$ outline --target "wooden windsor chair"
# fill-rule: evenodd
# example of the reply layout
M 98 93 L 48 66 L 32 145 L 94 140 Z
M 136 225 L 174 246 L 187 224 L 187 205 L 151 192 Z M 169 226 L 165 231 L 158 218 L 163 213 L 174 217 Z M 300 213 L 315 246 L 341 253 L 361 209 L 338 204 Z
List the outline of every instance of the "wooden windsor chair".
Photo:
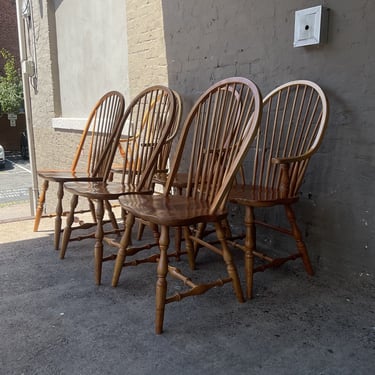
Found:
M 54 247 L 57 251 L 59 247 L 62 222 L 63 211 L 64 183 L 70 181 L 78 181 L 101 180 L 103 175 L 104 171 L 113 160 L 115 150 L 111 151 L 113 141 L 119 137 L 118 131 L 121 125 L 121 118 L 123 114 L 125 103 L 123 95 L 116 91 L 110 91 L 103 96 L 96 104 L 90 114 L 75 153 L 70 170 L 38 170 L 36 174 L 43 179 L 42 189 L 39 198 L 34 223 L 34 231 L 38 231 L 41 218 L 43 213 L 47 190 L 51 181 L 58 183 L 57 198 L 57 203 L 55 213 Z M 90 202 L 90 210 L 94 209 Z
M 154 86 L 144 90 L 136 96 L 126 110 L 123 119 L 125 125 L 122 134 L 129 140 L 126 144 L 122 172 L 118 181 L 108 181 L 112 165 L 109 167 L 101 182 L 70 182 L 65 184 L 65 189 L 73 194 L 69 214 L 66 221 L 66 225 L 64 229 L 60 254 L 60 259 L 64 258 L 69 242 L 95 237 L 95 245 L 94 249 L 95 259 L 95 278 L 96 284 L 101 284 L 102 262 L 115 259 L 112 255 L 103 258 L 103 237 L 112 233 L 118 234 L 120 230 L 115 228 L 109 231 L 104 231 L 103 221 L 105 204 L 110 201 L 117 201 L 120 195 L 136 194 L 153 194 L 153 176 L 157 167 L 157 163 L 159 156 L 175 122 L 175 117 L 177 112 L 175 97 L 171 90 L 162 86 Z M 75 237 L 71 237 L 74 219 L 74 211 L 77 206 L 79 197 L 85 197 L 96 203 L 95 220 L 92 224 L 87 223 L 86 228 L 96 227 L 95 232 Z M 111 207 L 107 203 L 106 208 L 110 211 Z M 147 117 L 147 121 L 143 120 Z
M 235 77 L 218 82 L 206 91 L 197 101 L 190 112 L 184 124 L 170 172 L 162 195 L 131 195 L 119 197 L 119 202 L 127 213 L 125 228 L 118 250 L 112 282 L 112 286 L 117 286 L 123 265 L 136 265 L 144 261 L 124 262 L 126 258 L 135 254 L 131 236 L 135 219 L 140 219 L 152 225 L 157 234 L 159 251 L 156 255 L 145 259 L 157 263 L 156 302 L 156 314 L 155 329 L 157 334 L 162 334 L 165 305 L 170 302 L 179 301 L 186 297 L 202 294 L 214 287 L 231 282 L 238 300 L 243 303 L 243 296 L 238 274 L 225 238 L 222 222 L 227 217 L 226 202 L 233 180 L 255 136 L 261 113 L 261 96 L 255 84 L 248 79 Z M 228 274 L 222 279 L 216 281 L 197 284 L 182 274 L 179 269 L 168 264 L 169 231 L 171 227 L 182 227 L 184 234 L 190 267 L 194 269 L 196 255 L 193 244 L 197 241 L 203 246 L 217 253 L 223 258 Z M 190 226 L 201 222 L 214 224 L 219 242 L 219 246 L 213 246 L 198 237 L 190 230 Z M 172 185 L 178 172 L 184 172 L 182 161 L 186 162 L 187 184 L 182 195 L 171 195 Z M 188 289 L 167 298 L 167 274 L 182 281 Z M 240 94 L 242 108 L 238 116 L 239 103 L 232 94 L 233 88 Z
M 244 223 L 245 227 L 245 243 L 231 242 L 234 246 L 238 247 L 244 251 L 247 293 L 247 298 L 252 298 L 253 274 L 271 267 L 277 267 L 290 260 L 302 258 L 305 269 L 309 275 L 313 275 L 313 270 L 301 232 L 297 224 L 292 206 L 299 200 L 299 192 L 310 159 L 320 146 L 327 125 L 329 109 L 325 94 L 317 84 L 304 80 L 297 80 L 281 85 L 268 94 L 264 99 L 262 121 L 258 131 L 255 146 L 249 153 L 253 161 L 252 169 L 247 170 L 250 182 L 235 184 L 231 190 L 229 199 L 232 203 L 245 207 Z M 297 252 L 283 257 L 273 256 L 261 252 L 256 246 L 256 224 L 292 236 L 296 242 Z M 283 206 L 291 229 L 278 226 L 255 219 L 254 212 L 256 208 Z M 262 264 L 258 266 L 254 265 L 254 256 L 262 260 Z
M 168 173 L 168 164 L 170 152 L 173 140 L 177 133 L 181 119 L 182 111 L 182 100 L 180 94 L 176 91 L 172 89 L 176 102 L 176 110 L 175 121 L 171 130 L 170 134 L 164 144 L 162 151 L 159 156 L 157 169 L 156 171 L 157 175 L 164 174 Z M 120 161 L 116 160 L 113 164 L 111 168 L 111 174 L 120 173 L 121 175 L 123 168 L 123 162 L 126 158 L 126 150 L 129 150 L 128 145 L 130 141 L 133 145 L 139 137 L 144 126 L 146 126 L 149 117 L 151 113 L 146 112 L 142 121 L 142 125 L 138 132 L 133 136 L 129 138 L 127 137 L 120 137 L 118 148 Z M 151 104 L 149 110 L 151 111 L 157 103 L 155 99 Z M 110 175 L 110 179 L 114 178 Z
M 229 99 L 237 102 L 236 111 L 236 115 L 240 116 L 242 107 L 241 102 L 241 98 L 239 94 L 236 90 L 235 86 L 223 87 L 217 94 L 219 100 L 220 95 L 224 95 L 227 101 Z M 181 195 L 183 194 L 184 189 L 186 189 L 188 182 L 188 173 L 184 172 L 178 172 L 174 178 L 172 184 L 172 188 L 175 193 Z M 181 247 L 183 237 L 181 232 L 181 228 L 177 227 L 176 232 L 174 238 L 176 253 L 176 259 L 179 259 L 179 254 L 183 254 L 184 252 Z M 165 187 L 168 173 L 163 172 L 156 175 L 154 179 L 155 183 Z M 202 236 L 205 231 L 206 226 L 203 222 L 195 228 L 196 232 Z M 140 240 L 142 236 L 144 225 L 142 225 L 139 227 L 137 239 Z M 238 174 L 243 178 L 242 165 Z M 195 243 L 195 248 L 199 247 L 197 243 Z M 211 233 L 212 229 L 211 231 L 206 231 L 206 233 Z

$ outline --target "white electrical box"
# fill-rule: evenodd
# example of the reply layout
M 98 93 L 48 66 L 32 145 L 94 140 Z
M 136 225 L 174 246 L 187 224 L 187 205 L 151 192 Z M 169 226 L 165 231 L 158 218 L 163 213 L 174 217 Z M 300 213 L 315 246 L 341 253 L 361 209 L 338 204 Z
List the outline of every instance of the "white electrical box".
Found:
M 22 61 L 22 69 L 23 73 L 30 77 L 34 76 L 35 74 L 35 65 L 33 61 L 29 60 L 26 60 Z
M 328 9 L 321 6 L 317 6 L 315 7 L 307 8 L 302 10 L 296 11 L 295 14 L 294 43 L 294 47 L 298 47 L 312 45 L 318 45 L 326 42 L 327 38 L 328 24 Z

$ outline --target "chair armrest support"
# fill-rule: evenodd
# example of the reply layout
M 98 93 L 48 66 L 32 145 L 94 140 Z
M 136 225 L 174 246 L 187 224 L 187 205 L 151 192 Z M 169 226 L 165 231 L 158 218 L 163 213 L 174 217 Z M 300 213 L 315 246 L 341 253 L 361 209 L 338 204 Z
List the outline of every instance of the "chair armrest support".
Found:
M 282 157 L 273 157 L 272 159 L 272 163 L 275 164 L 291 164 L 291 163 L 304 161 L 306 159 L 310 158 L 312 154 L 312 152 L 308 152 L 298 156 Z
M 289 164 L 287 163 L 282 163 L 281 165 L 280 163 L 281 171 L 280 187 L 281 197 L 283 198 L 287 198 L 289 194 L 290 183 L 289 172 Z

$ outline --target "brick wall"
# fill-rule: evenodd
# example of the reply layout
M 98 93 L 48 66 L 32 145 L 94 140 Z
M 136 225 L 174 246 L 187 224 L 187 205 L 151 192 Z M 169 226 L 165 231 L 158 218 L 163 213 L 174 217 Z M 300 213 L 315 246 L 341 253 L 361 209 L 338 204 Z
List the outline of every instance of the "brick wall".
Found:
M 14 0 L 0 0 L 0 49 L 4 48 L 8 50 L 11 54 L 15 56 L 15 61 L 18 67 L 20 67 L 18 36 L 16 8 L 16 4 Z M 22 114 L 19 115 L 15 127 L 10 127 L 6 114 L 0 115 L 0 142 L 4 147 L 6 151 L 19 151 L 20 147 L 20 134 L 26 129 L 25 116 Z M 3 73 L 3 59 L 0 59 L 0 73 Z
M 16 5 L 14 0 L 0 0 L 0 49 L 4 48 L 11 52 L 15 56 L 17 65 L 20 66 L 19 59 L 18 33 L 17 28 Z M 3 66 L 3 62 L 1 59 L 0 64 L 0 70 Z
M 5 151 L 20 151 L 20 144 L 21 134 L 26 128 L 25 114 L 18 114 L 16 122 L 16 126 L 12 127 L 7 117 L 7 113 L 0 116 L 0 143 L 5 149 Z

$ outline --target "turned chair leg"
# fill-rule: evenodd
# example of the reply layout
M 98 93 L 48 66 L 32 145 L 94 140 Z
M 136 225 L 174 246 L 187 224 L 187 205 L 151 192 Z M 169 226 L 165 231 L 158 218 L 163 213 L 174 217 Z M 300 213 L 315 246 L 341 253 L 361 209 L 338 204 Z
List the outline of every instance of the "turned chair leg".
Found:
M 113 229 L 119 231 L 119 228 L 118 223 L 116 219 L 114 212 L 113 214 L 112 206 L 108 200 L 106 200 L 105 203 L 105 207 Z
M 142 239 L 145 227 L 145 224 L 143 222 L 139 222 L 138 224 L 137 239 L 139 242 Z
M 160 252 L 160 257 L 158 262 L 157 271 L 156 294 L 156 306 L 155 329 L 155 333 L 160 335 L 163 331 L 163 326 L 165 306 L 166 302 L 167 286 L 167 282 L 166 278 L 168 271 L 168 259 L 167 252 L 169 245 L 169 227 L 165 226 L 161 226 L 161 231 L 159 244 Z
M 93 222 L 95 223 L 97 222 L 96 219 L 95 206 L 92 200 L 90 199 L 88 199 L 89 208 L 89 212 L 90 211 Z
M 49 182 L 48 180 L 44 180 L 42 187 L 41 193 L 39 197 L 34 222 L 34 226 L 33 230 L 34 232 L 38 231 L 41 217 L 43 213 L 45 201 L 46 192 L 47 192 L 49 186 Z
M 175 236 L 174 240 L 175 246 L 176 260 L 178 260 L 179 261 L 181 257 L 181 248 L 182 236 L 182 232 L 181 227 L 176 227 L 175 230 Z
M 74 215 L 76 206 L 77 208 L 78 200 L 78 195 L 73 195 L 71 199 L 70 211 L 69 212 L 66 221 L 66 225 L 64 229 L 63 234 L 62 242 L 60 250 L 60 259 L 64 259 L 66 251 L 70 238 L 72 230 L 72 226 L 74 221 Z
M 292 234 L 295 240 L 297 248 L 302 258 L 304 266 L 306 271 L 310 276 L 314 276 L 314 273 L 310 260 L 305 243 L 304 242 L 300 231 L 297 225 L 295 215 L 293 210 L 291 206 L 287 205 L 284 205 L 287 217 L 291 226 L 291 228 Z
M 95 239 L 94 255 L 95 263 L 95 281 L 96 285 L 100 285 L 101 281 L 102 270 L 103 256 L 103 243 L 104 231 L 103 226 L 104 208 L 104 204 L 103 200 L 98 200 L 97 203 L 96 214 L 97 226 L 96 224 Z
M 126 256 L 126 251 L 128 247 L 131 243 L 131 236 L 132 230 L 135 220 L 134 215 L 130 214 L 126 214 L 125 230 L 120 242 L 119 250 L 117 254 L 114 269 L 112 280 L 112 286 L 115 287 L 117 286 L 125 260 Z
M 195 264 L 196 254 L 194 250 L 194 244 L 192 240 L 191 239 L 191 230 L 188 226 L 184 226 L 182 229 L 184 234 L 185 242 L 185 249 L 188 257 L 188 261 L 190 269 L 193 270 L 195 269 Z
M 222 253 L 225 264 L 226 263 L 228 275 L 232 278 L 232 285 L 237 298 L 240 303 L 244 302 L 244 298 L 243 295 L 240 281 L 239 276 L 230 251 L 225 237 L 225 232 L 223 228 L 219 222 L 215 222 L 215 227 L 218 239 L 220 242 L 222 249 Z
M 254 212 L 252 207 L 246 205 L 245 210 L 245 222 L 244 220 L 245 228 L 245 253 L 244 257 L 245 265 L 246 289 L 246 298 L 251 300 L 253 291 L 253 279 L 254 257 L 254 252 L 256 248 L 256 227 L 254 221 Z
M 195 229 L 195 236 L 199 238 L 203 238 L 204 234 L 205 231 L 207 226 L 206 223 L 198 223 Z M 194 250 L 195 258 L 198 254 L 199 250 L 201 246 L 199 243 L 195 242 L 194 243 Z
M 63 182 L 59 182 L 58 184 L 57 199 L 56 214 L 55 221 L 54 242 L 54 246 L 55 250 L 59 250 L 60 239 L 62 224 L 62 215 L 63 211 L 62 202 L 64 195 L 64 189 Z

